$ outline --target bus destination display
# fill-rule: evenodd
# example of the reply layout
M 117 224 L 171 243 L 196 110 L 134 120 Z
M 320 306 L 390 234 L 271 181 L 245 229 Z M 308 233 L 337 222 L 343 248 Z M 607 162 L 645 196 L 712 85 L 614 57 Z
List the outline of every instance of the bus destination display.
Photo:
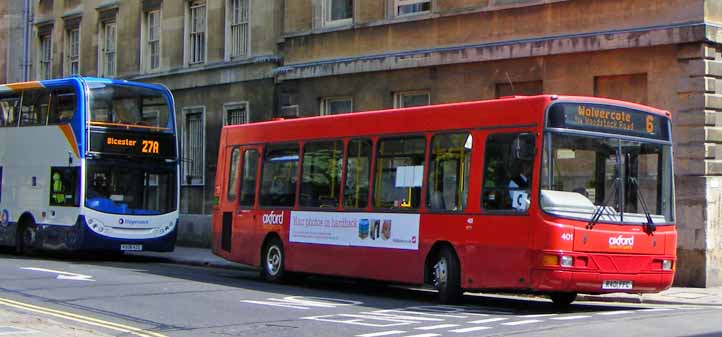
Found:
M 156 157 L 163 158 L 172 158 L 175 154 L 174 142 L 172 136 L 160 134 L 140 134 L 97 132 L 91 132 L 91 144 L 90 151 L 102 153 L 121 154 Z
M 577 129 L 591 131 L 617 133 L 632 136 L 668 140 L 668 122 L 663 117 L 636 110 L 616 106 L 596 104 L 562 103 L 556 103 L 549 111 L 548 127 Z

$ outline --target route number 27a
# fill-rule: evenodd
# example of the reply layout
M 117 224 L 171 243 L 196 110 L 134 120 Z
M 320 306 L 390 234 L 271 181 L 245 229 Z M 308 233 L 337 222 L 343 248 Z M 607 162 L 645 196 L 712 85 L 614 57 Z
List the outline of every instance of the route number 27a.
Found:
M 157 141 L 143 140 L 142 143 L 142 153 L 157 154 L 159 153 L 159 144 Z

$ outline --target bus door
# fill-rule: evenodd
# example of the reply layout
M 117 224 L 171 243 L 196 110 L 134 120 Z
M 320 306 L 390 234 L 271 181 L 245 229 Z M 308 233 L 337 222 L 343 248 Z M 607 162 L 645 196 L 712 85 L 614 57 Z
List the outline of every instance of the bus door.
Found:
M 257 208 L 255 207 L 256 203 L 257 180 L 260 162 L 259 157 L 260 150 L 256 147 L 240 147 L 240 168 L 238 174 L 238 194 L 236 199 L 232 226 L 234 254 L 239 257 L 239 261 L 249 264 L 257 262 L 257 260 L 259 234 L 256 229 Z
M 482 214 L 478 233 L 474 234 L 478 249 L 477 264 L 482 275 L 483 287 L 502 287 L 512 285 L 523 286 L 529 279 L 529 270 L 530 256 L 529 249 L 533 232 L 533 222 L 530 216 L 530 207 L 534 202 L 533 186 L 538 185 L 538 170 L 534 168 L 535 159 L 540 151 L 535 151 L 536 138 L 532 132 L 492 132 L 486 138 L 484 149 L 484 167 L 482 189 Z
M 256 184 L 259 160 L 259 150 L 254 147 L 234 146 L 227 149 L 225 161 L 226 165 L 225 173 L 227 178 L 223 197 L 220 206 L 221 219 L 220 240 L 216 243 L 222 252 L 231 256 L 241 262 L 251 263 L 252 244 L 255 222 L 255 214 L 253 210 L 255 204 Z

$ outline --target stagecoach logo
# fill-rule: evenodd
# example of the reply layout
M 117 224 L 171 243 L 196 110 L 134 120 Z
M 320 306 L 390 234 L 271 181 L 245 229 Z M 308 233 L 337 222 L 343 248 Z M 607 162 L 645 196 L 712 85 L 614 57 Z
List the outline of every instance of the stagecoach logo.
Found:
M 624 237 L 621 235 L 617 236 L 619 237 L 610 237 L 608 241 L 609 247 L 611 249 L 619 249 L 630 250 L 633 248 L 634 244 L 634 237 L 632 236 L 628 237 Z
M 145 225 L 149 224 L 149 220 L 136 220 L 120 218 L 117 222 L 121 225 L 125 224 L 130 225 Z
M 264 214 L 262 217 L 262 224 L 267 225 L 279 225 L 283 224 L 284 214 L 283 210 L 279 213 L 274 213 L 273 211 L 269 214 Z

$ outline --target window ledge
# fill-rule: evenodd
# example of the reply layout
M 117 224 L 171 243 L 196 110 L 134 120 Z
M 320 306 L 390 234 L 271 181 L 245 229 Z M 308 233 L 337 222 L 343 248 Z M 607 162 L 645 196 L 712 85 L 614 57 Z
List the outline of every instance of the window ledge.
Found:
M 381 20 L 363 23 L 352 23 L 337 26 L 333 25 L 316 28 L 311 30 L 283 33 L 281 36 L 281 43 L 285 39 L 321 34 L 353 29 L 368 28 L 405 23 L 456 16 L 483 13 L 516 8 L 529 7 L 549 4 L 559 2 L 565 2 L 571 0 L 539 0 L 531 3 L 499 5 L 478 6 L 455 9 L 443 12 L 427 12 L 408 14 L 400 16 L 391 17 Z

